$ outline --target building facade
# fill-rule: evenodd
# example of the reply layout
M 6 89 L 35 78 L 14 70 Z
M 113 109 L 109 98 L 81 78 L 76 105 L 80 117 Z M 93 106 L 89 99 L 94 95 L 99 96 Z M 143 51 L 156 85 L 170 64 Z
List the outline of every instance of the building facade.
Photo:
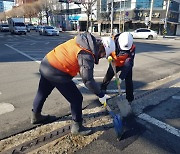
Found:
M 4 5 L 4 10 L 5 12 L 12 9 L 14 5 L 14 2 L 8 1 L 3 1 Z
M 4 12 L 4 6 L 3 1 L 0 1 L 0 12 Z
M 180 12 L 179 7 L 180 5 L 178 1 L 174 0 L 154 0 L 151 17 L 150 19 L 150 9 L 152 4 L 152 0 L 114 0 L 112 8 L 112 0 L 97 0 L 95 4 L 92 7 L 92 13 L 90 19 L 91 25 L 93 25 L 93 31 L 98 32 L 110 32 L 111 28 L 112 21 L 111 15 L 113 11 L 113 28 L 116 32 L 125 31 L 131 31 L 135 29 L 145 27 L 149 27 L 154 30 L 158 32 L 158 34 L 163 34 L 164 29 L 166 29 L 168 35 L 176 35 L 177 28 L 179 31 L 179 20 Z M 67 6 L 63 8 L 66 8 L 62 12 L 67 15 L 68 13 L 68 17 L 61 18 L 69 21 L 73 30 L 80 26 L 80 30 L 84 31 L 86 28 L 87 20 L 87 16 L 84 9 L 83 10 L 83 5 L 71 3 L 62 4 Z M 92 1 L 87 1 L 90 2 Z
M 84 1 L 82 5 L 81 3 L 83 2 L 80 0 L 69 0 L 71 1 L 64 0 L 60 0 L 61 5 L 62 5 L 59 15 L 60 15 L 59 18 L 63 20 L 61 22 L 60 24 L 62 27 L 68 30 L 86 31 L 87 27 L 87 21 L 88 19 L 87 14 L 86 12 L 90 11 L 89 16 L 89 25 L 91 25 L 89 28 L 93 27 L 92 32 L 94 29 L 94 24 L 92 27 L 92 23 L 93 25 L 96 20 L 97 22 L 97 2 L 94 3 L 91 1 L 89 1 L 90 4 L 92 2 L 92 5 L 88 5 L 88 2 Z
M 161 35 L 165 27 L 166 31 L 167 29 L 167 34 L 170 35 L 175 35 L 176 33 L 177 26 L 179 23 L 178 18 L 179 20 L 179 3 L 173 0 L 169 1 L 169 7 L 168 4 L 168 0 L 154 0 L 152 12 L 152 17 L 150 21 L 150 14 L 151 0 L 116 0 L 118 1 L 114 1 L 113 14 L 113 28 L 118 30 L 119 31 L 130 31 L 139 28 L 145 27 L 149 27 L 154 30 L 158 32 Z M 102 30 L 105 29 L 107 30 L 105 31 L 109 31 L 111 19 L 110 20 L 112 6 L 111 8 L 112 3 L 105 0 L 101 0 L 100 4 L 99 21 L 98 23 Z

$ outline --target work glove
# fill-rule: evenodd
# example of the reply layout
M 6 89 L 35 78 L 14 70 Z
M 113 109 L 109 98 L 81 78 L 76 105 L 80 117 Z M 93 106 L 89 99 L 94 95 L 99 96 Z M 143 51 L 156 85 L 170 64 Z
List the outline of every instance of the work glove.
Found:
M 106 107 L 107 103 L 107 99 L 111 98 L 110 97 L 110 96 L 105 94 L 103 97 L 99 97 L 99 100 L 101 103 L 102 104 Z

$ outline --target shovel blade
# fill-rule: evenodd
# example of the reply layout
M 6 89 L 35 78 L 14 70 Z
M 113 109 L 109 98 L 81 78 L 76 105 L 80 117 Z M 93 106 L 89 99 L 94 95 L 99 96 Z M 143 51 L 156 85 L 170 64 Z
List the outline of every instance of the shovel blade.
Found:
M 127 100 L 121 95 L 119 97 L 118 95 L 115 99 L 114 97 L 114 101 L 113 99 L 114 103 L 116 103 L 120 111 L 120 114 L 122 118 L 125 117 L 127 117 L 132 114 L 132 110 L 131 106 Z

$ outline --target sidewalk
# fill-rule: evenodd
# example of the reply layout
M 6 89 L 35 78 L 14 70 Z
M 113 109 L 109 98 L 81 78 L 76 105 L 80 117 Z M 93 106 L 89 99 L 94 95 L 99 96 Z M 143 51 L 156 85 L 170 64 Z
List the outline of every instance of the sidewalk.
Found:
M 169 39 L 180 40 L 180 36 L 167 36 L 163 37 L 162 35 L 158 35 L 158 38 L 165 39 Z
M 75 137 L 68 133 L 64 136 L 58 138 L 54 138 L 55 134 L 51 132 L 70 124 L 71 117 L 69 116 L 63 118 L 58 121 L 48 124 L 40 126 L 36 128 L 0 141 L 0 153 L 12 153 L 13 149 L 17 152 L 28 153 L 48 153 L 59 153 L 57 154 L 66 153 L 74 153 L 75 151 L 79 154 L 94 154 L 101 153 L 105 154 L 114 153 L 112 154 L 127 153 L 137 154 L 146 153 L 161 153 L 163 154 L 168 153 L 166 150 L 153 143 L 144 141 L 144 138 L 150 138 L 155 136 L 149 132 L 151 127 L 146 127 L 148 122 L 143 120 L 142 118 L 131 119 L 127 122 L 125 126 L 126 130 L 121 140 L 117 142 L 115 131 L 112 124 L 112 120 L 109 115 L 99 114 L 105 112 L 104 107 L 97 104 L 95 101 L 94 103 L 83 111 L 83 113 L 86 117 L 88 116 L 92 117 L 96 116 L 99 117 L 92 122 L 93 123 L 85 124 L 89 127 L 93 127 L 94 133 L 86 137 L 79 136 Z M 133 110 L 136 115 L 142 115 L 143 112 L 147 113 L 146 108 L 153 105 L 154 106 L 162 103 L 172 104 L 173 96 L 177 98 L 180 97 L 180 84 L 179 80 L 180 73 L 173 75 L 166 78 L 150 84 L 146 87 L 142 91 L 146 90 L 147 95 L 142 93 L 136 95 L 137 99 L 133 102 Z M 50 140 L 44 143 L 43 144 L 42 136 L 44 135 Z M 162 85 L 161 90 L 150 90 L 158 87 Z M 110 99 L 109 103 L 113 103 L 113 99 Z M 180 150 L 177 146 L 176 150 Z M 40 143 L 41 147 L 37 144 Z M 172 145 L 172 149 L 175 145 Z M 157 135 L 161 135 L 160 133 Z M 169 142 L 170 145 L 170 139 Z
M 156 38 L 163 39 L 171 39 L 180 40 L 180 36 L 167 36 L 163 37 L 162 35 L 158 35 L 158 37 Z M 93 35 L 97 37 L 104 36 L 110 36 L 110 33 L 106 33 L 102 32 L 100 36 L 100 33 L 98 32 L 92 32 Z M 66 31 L 64 32 L 70 33 L 75 35 L 79 33 L 76 31 Z

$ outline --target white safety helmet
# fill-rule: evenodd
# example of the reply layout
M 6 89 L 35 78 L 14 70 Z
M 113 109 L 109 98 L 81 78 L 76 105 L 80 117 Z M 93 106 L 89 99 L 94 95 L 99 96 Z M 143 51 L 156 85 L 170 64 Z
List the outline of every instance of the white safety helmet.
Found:
M 105 49 L 106 55 L 107 58 L 114 50 L 115 52 L 115 44 L 114 40 L 110 37 L 102 37 L 101 39 Z
M 119 45 L 122 50 L 130 50 L 132 46 L 133 42 L 133 37 L 131 33 L 127 32 L 124 32 L 120 34 L 118 39 Z

